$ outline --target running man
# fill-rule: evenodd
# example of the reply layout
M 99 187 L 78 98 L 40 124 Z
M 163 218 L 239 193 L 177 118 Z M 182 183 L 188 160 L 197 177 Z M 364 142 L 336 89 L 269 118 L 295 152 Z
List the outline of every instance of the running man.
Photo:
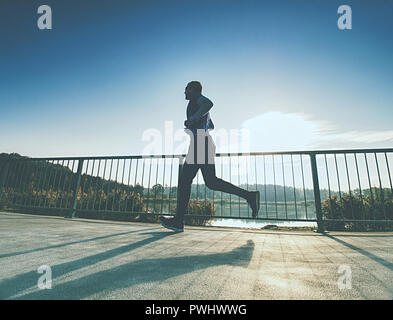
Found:
M 239 196 L 245 199 L 248 203 L 252 210 L 252 217 L 255 218 L 259 210 L 260 195 L 259 191 L 247 191 L 221 179 L 216 176 L 214 159 L 216 151 L 216 147 L 212 138 L 208 131 L 214 129 L 214 125 L 210 117 L 209 110 L 212 108 L 213 104 L 208 98 L 202 95 L 202 86 L 200 82 L 196 81 L 190 81 L 185 89 L 185 99 L 189 101 L 186 114 L 188 119 L 184 122 L 186 132 L 190 135 L 191 140 L 186 158 L 181 170 L 178 188 L 177 201 L 177 208 L 175 216 L 170 218 L 160 217 L 161 222 L 164 227 L 181 233 L 184 229 L 184 215 L 187 209 L 190 197 L 192 182 L 200 168 L 206 185 L 210 189 L 217 191 L 221 191 Z

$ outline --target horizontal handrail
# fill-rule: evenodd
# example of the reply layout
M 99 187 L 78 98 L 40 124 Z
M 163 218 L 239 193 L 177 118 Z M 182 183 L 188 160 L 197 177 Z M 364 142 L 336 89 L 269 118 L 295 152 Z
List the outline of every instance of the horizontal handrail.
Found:
M 219 153 L 214 154 L 216 157 L 239 156 L 284 155 L 310 155 L 325 154 L 366 153 L 376 153 L 393 152 L 393 148 L 380 148 L 376 149 L 339 149 L 317 150 L 289 151 L 280 151 L 258 152 L 241 152 Z M 114 159 L 112 160 L 123 159 L 134 159 L 177 158 L 181 159 L 186 157 L 186 154 L 175 154 L 171 155 L 165 154 L 159 155 L 139 155 L 117 156 L 84 156 L 62 157 L 28 157 L 7 159 L 3 159 L 3 161 L 9 161 L 16 160 L 20 161 L 27 160 L 44 160 L 48 161 L 65 160 L 107 160 Z

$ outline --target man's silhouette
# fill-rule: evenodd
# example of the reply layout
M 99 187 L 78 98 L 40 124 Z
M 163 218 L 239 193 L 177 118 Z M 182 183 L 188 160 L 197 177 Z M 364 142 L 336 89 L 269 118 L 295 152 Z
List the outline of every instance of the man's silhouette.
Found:
M 216 176 L 214 160 L 216 147 L 212 138 L 208 131 L 214 129 L 214 125 L 210 117 L 209 110 L 212 108 L 213 104 L 208 98 L 202 95 L 202 86 L 200 82 L 196 81 L 190 81 L 185 89 L 185 99 L 189 101 L 187 108 L 187 119 L 184 123 L 187 132 L 191 138 L 190 144 L 186 158 L 180 173 L 178 189 L 178 203 L 176 215 L 170 218 L 160 217 L 163 226 L 178 232 L 183 231 L 184 223 L 184 215 L 187 209 L 190 197 L 192 182 L 199 169 L 201 169 L 205 184 L 210 189 L 233 194 L 246 199 L 252 210 L 252 216 L 256 218 L 259 208 L 259 202 L 260 196 L 259 191 L 247 191 L 221 179 Z

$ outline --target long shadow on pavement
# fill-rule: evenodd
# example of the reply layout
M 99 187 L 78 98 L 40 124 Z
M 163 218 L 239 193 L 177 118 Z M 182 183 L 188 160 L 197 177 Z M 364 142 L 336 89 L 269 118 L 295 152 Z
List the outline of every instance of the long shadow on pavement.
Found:
M 152 228 L 141 229 L 135 230 L 107 235 L 98 237 L 85 239 L 81 240 L 58 244 L 59 245 L 53 245 L 45 247 L 38 248 L 22 251 L 3 254 L 0 255 L 0 259 L 3 258 L 14 256 L 31 253 L 50 249 L 59 248 L 71 245 L 89 242 L 99 240 L 101 240 L 113 237 L 144 231 L 161 229 L 161 227 L 154 227 Z
M 339 243 L 353 250 L 358 252 L 363 255 L 388 268 L 393 271 L 393 264 L 390 262 L 371 253 L 365 250 L 348 243 L 331 235 L 327 234 L 326 235 L 327 237 L 334 240 Z
M 152 236 L 143 240 L 103 252 L 76 260 L 52 266 L 51 265 L 53 279 L 70 272 L 90 266 L 133 250 L 176 233 L 168 232 L 156 232 L 151 234 Z M 35 270 L 7 279 L 0 281 L 0 299 L 7 299 L 29 288 L 37 286 L 37 282 L 40 275 Z
M 238 266 L 247 268 L 251 260 L 254 248 L 254 242 L 250 240 L 246 244 L 228 252 L 203 255 L 144 259 L 128 263 L 115 268 L 99 272 L 58 285 L 54 285 L 51 290 L 40 290 L 18 297 L 18 299 L 70 299 L 74 300 L 86 298 L 98 293 L 103 293 L 136 285 L 145 283 L 158 282 L 171 278 L 198 270 L 216 266 L 225 265 Z

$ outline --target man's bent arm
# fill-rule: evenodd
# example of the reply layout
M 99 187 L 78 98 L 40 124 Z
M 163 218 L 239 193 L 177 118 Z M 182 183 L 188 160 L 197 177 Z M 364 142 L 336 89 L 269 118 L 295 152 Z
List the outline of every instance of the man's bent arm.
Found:
M 199 106 L 199 108 L 195 114 L 191 116 L 189 120 L 192 121 L 197 121 L 203 117 L 206 113 L 208 113 L 211 108 L 212 108 L 213 104 L 211 100 L 203 96 L 200 96 L 197 101 L 197 103 Z

